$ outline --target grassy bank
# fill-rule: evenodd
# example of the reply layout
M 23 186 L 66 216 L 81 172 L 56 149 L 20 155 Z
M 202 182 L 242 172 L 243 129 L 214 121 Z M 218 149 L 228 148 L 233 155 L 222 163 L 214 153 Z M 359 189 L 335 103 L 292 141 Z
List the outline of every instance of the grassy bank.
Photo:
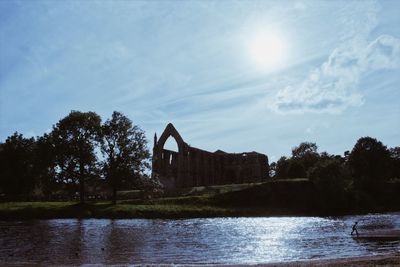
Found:
M 64 218 L 162 218 L 191 218 L 216 217 L 264 216 L 275 215 L 294 214 L 285 210 L 277 209 L 268 209 L 257 207 L 252 208 L 248 207 L 227 205 L 220 203 L 217 198 L 209 196 L 193 196 L 191 197 L 161 198 L 152 200 L 143 200 L 121 201 L 114 205 L 109 202 L 89 202 L 83 205 L 75 202 L 8 202 L 0 203 L 0 219 L 41 219 Z
M 119 201 L 117 205 L 112 205 L 108 202 L 89 202 L 83 205 L 73 202 L 6 202 L 0 203 L 0 219 L 39 219 L 62 218 L 175 218 L 253 216 L 294 215 L 335 215 L 357 213 L 392 211 L 394 209 L 382 208 L 372 208 L 368 210 L 360 209 L 341 210 L 340 213 L 332 211 L 328 212 L 319 210 L 315 204 L 319 202 L 315 197 L 312 184 L 307 179 L 298 179 L 296 180 L 282 180 L 244 186 L 233 185 L 203 188 L 195 188 L 188 191 L 190 195 L 186 196 L 153 199 L 149 200 L 127 200 Z

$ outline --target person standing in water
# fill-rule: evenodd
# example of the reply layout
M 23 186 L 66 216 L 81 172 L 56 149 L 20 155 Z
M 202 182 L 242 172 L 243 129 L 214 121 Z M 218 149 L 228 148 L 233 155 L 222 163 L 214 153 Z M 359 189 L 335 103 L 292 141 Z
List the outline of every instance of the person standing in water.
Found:
M 357 230 L 357 226 L 358 222 L 355 222 L 353 226 L 352 225 L 352 230 L 351 234 L 352 236 L 355 231 L 356 234 L 358 238 L 359 234 Z

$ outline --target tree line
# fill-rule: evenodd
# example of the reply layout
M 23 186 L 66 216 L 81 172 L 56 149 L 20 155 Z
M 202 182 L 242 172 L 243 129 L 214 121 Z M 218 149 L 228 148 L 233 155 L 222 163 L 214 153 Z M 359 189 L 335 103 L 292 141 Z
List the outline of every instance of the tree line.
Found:
M 28 138 L 17 132 L 7 138 L 4 142 L 0 142 L 0 199 L 68 199 L 78 197 L 83 204 L 89 191 L 97 197 L 110 197 L 115 204 L 117 199 L 117 191 L 122 190 L 140 189 L 144 191 L 161 191 L 162 187 L 159 181 L 149 176 L 151 157 L 144 132 L 122 113 L 114 111 L 109 119 L 103 123 L 100 116 L 94 112 L 72 111 L 53 126 L 51 132 L 35 138 Z M 293 148 L 291 157 L 283 157 L 269 165 L 269 178 L 276 179 L 308 178 L 318 192 L 320 205 L 329 209 L 342 208 L 350 203 L 370 203 L 372 198 L 384 198 L 389 184 L 392 192 L 397 185 L 400 193 L 400 147 L 389 148 L 373 137 L 362 137 L 356 143 L 351 151 L 347 151 L 342 155 L 331 155 L 326 152 L 319 153 L 316 143 L 304 142 Z
M 5 198 L 12 199 L 30 198 L 38 196 L 43 199 L 50 199 L 55 196 L 74 197 L 78 191 L 81 204 L 85 201 L 88 186 L 103 191 L 107 188 L 112 190 L 112 200 L 115 204 L 117 197 L 117 190 L 128 189 L 135 187 L 143 188 L 158 185 L 147 174 L 150 167 L 150 156 L 144 131 L 134 125 L 131 120 L 121 113 L 114 111 L 111 117 L 102 123 L 99 115 L 94 112 L 71 111 L 67 116 L 54 125 L 51 132 L 35 138 L 27 138 L 17 132 L 7 138 L 4 143 L 0 143 L 0 192 Z
M 282 157 L 277 161 L 270 164 L 270 177 L 277 179 L 281 179 L 308 178 L 313 184 L 319 195 L 317 198 L 320 206 L 328 210 L 348 208 L 349 205 L 362 205 L 366 206 L 375 204 L 380 201 L 382 205 L 386 205 L 390 202 L 393 202 L 393 195 L 397 202 L 400 198 L 400 147 L 389 148 L 375 138 L 369 137 L 361 137 L 356 143 L 351 151 L 346 151 L 343 156 L 339 155 L 331 155 L 326 152 L 318 153 L 316 143 L 304 142 L 293 148 L 291 157 Z M 391 191 L 391 195 L 384 195 Z

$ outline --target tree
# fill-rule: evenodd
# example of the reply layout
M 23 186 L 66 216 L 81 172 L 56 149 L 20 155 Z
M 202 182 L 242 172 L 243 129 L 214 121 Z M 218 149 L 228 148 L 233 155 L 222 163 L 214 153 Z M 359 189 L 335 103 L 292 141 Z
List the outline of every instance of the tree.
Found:
M 356 186 L 369 192 L 374 191 L 377 184 L 381 181 L 386 180 L 389 176 L 390 153 L 386 146 L 384 146 L 381 142 L 374 138 L 368 137 L 361 137 L 356 143 L 349 156 L 348 163 L 352 170 Z
M 278 178 L 287 178 L 288 176 L 289 163 L 289 159 L 288 159 L 284 156 L 283 156 L 276 162 L 275 177 Z
M 306 172 L 304 167 L 300 160 L 299 160 L 295 158 L 291 158 L 289 161 L 289 163 L 287 171 L 287 178 L 302 178 L 306 177 Z
M 71 111 L 69 115 L 59 121 L 53 128 L 51 136 L 54 143 L 56 163 L 57 175 L 59 181 L 65 183 L 70 183 L 79 184 L 79 190 L 80 202 L 84 204 L 85 196 L 85 180 L 96 175 L 96 168 L 97 158 L 95 152 L 95 147 L 99 137 L 99 133 L 101 125 L 101 119 L 95 112 L 87 112 Z
M 34 152 L 34 157 L 33 161 L 34 165 L 34 173 L 36 180 L 36 185 L 40 192 L 47 198 L 56 190 L 57 184 L 54 178 L 56 175 L 55 171 L 56 163 L 56 158 L 54 146 L 51 136 L 45 133 L 43 136 L 37 138 L 35 147 Z
M 304 172 L 304 176 L 308 171 L 311 167 L 312 167 L 318 162 L 320 158 L 318 153 L 317 151 L 318 147 L 315 143 L 307 142 L 303 142 L 298 146 L 293 148 L 292 151 L 292 160 L 295 160 L 298 164 L 302 165 Z
M 349 172 L 339 160 L 333 159 L 326 159 L 318 162 L 315 166 L 311 168 L 308 174 L 308 177 L 315 187 L 318 194 L 318 197 L 320 208 L 331 210 L 334 209 L 344 208 L 346 201 L 346 189 L 348 189 L 350 182 L 350 176 Z
M 114 111 L 111 119 L 107 120 L 102 127 L 101 150 L 105 158 L 102 165 L 106 178 L 109 182 L 113 191 L 113 204 L 115 204 L 117 199 L 117 191 L 120 187 L 122 182 L 131 179 L 139 178 L 149 166 L 148 159 L 149 161 L 150 154 L 147 148 L 147 143 L 144 132 L 137 126 L 133 125 L 130 119 L 129 119 L 121 113 Z
M 33 151 L 35 146 L 35 142 L 34 138 L 24 138 L 22 134 L 15 132 L 13 135 L 8 137 L 4 143 L 0 145 L 0 186 L 4 194 L 11 196 L 21 195 L 25 196 L 29 195 L 34 187 L 35 183 L 33 175 Z
M 390 151 L 391 163 L 390 172 L 391 178 L 400 178 L 400 147 L 393 147 L 395 148 L 390 148 L 389 153 Z
M 299 146 L 292 148 L 292 156 L 295 158 L 301 158 L 311 153 L 312 154 L 317 154 L 317 150 L 318 148 L 316 144 L 315 143 L 307 142 L 301 142 Z

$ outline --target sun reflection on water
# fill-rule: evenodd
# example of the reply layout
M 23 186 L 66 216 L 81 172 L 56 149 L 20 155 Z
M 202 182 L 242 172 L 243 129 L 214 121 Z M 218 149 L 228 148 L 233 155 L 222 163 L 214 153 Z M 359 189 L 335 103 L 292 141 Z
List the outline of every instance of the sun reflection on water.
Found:
M 67 219 L 17 222 L 7 221 L 0 221 L 0 263 L 13 262 L 17 259 L 22 262 L 29 262 L 33 264 L 46 262 L 51 265 L 64 264 L 123 264 L 148 263 L 213 264 L 252 264 L 298 260 L 369 255 L 396 252 L 400 249 L 400 241 L 380 242 L 354 240 L 349 234 L 352 223 L 356 220 L 360 222 L 360 231 L 376 228 L 400 228 L 400 214 L 372 214 L 372 215 L 340 217 L 336 218 L 302 217 L 238 218 L 219 218 L 176 220 L 98 220 L 94 219 L 86 220 Z

